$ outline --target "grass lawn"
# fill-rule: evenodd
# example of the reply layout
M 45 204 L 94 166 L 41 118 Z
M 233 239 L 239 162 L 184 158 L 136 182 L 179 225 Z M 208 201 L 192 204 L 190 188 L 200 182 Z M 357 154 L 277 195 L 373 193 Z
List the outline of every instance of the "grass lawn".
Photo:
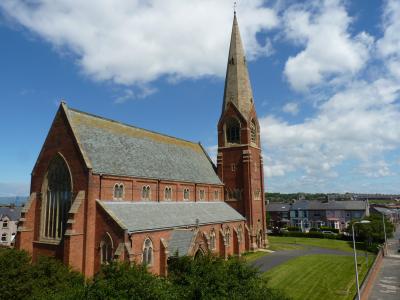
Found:
M 309 255 L 298 257 L 278 266 L 263 274 L 263 277 L 268 279 L 270 287 L 280 289 L 295 300 L 298 299 L 322 299 L 327 300 L 332 299 L 353 299 L 356 290 L 355 285 L 355 281 L 354 260 L 353 256 L 323 255 Z M 366 274 L 367 270 L 364 256 L 358 256 L 359 265 L 360 283 Z M 373 260 L 373 255 L 370 253 L 369 265 L 371 265 Z
M 287 237 L 273 236 L 269 236 L 268 239 L 271 245 L 280 244 L 298 244 L 318 247 L 327 248 L 346 251 L 350 252 L 353 251 L 352 244 L 347 241 L 328 239 L 309 238 L 297 237 Z
M 271 243 L 271 240 L 268 249 L 274 251 L 290 250 L 303 249 L 304 247 L 300 245 L 287 243 L 283 243 L 275 242 Z
M 256 252 L 247 252 L 242 255 L 243 258 L 248 262 L 252 262 L 257 259 L 261 257 L 269 254 L 268 252 L 262 251 L 258 251 Z

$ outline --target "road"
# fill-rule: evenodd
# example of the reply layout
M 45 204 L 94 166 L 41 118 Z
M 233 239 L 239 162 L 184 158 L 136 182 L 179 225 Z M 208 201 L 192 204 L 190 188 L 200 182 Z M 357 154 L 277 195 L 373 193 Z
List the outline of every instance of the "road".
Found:
M 371 300 L 400 300 L 400 253 L 397 252 L 400 246 L 399 242 L 400 240 L 400 226 L 398 226 L 393 238 L 388 240 L 388 255 L 384 257 L 380 270 L 375 280 L 372 290 L 368 299 Z

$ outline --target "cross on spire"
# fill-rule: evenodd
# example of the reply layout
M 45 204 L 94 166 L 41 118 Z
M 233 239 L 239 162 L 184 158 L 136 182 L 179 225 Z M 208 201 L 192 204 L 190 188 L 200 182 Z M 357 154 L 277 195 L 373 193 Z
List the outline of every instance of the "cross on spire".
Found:
M 235 1 L 234 0 L 234 6 L 233 4 L 234 11 L 235 16 L 236 14 L 237 2 Z

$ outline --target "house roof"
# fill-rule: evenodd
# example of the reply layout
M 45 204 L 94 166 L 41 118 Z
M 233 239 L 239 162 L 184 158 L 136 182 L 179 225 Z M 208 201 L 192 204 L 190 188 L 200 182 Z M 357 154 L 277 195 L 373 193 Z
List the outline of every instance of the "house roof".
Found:
M 169 255 L 172 256 L 176 254 L 179 256 L 183 256 L 188 255 L 188 253 L 191 247 L 192 243 L 195 238 L 197 234 L 197 232 L 189 229 L 176 229 L 172 231 L 168 244 Z
M 21 213 L 22 207 L 15 207 L 5 206 L 1 207 L 0 205 L 0 219 L 1 219 L 6 216 L 7 216 L 10 221 L 18 221 L 20 217 Z
M 105 201 L 97 200 L 97 203 L 118 223 L 121 228 L 131 232 L 137 232 L 152 231 L 174 228 L 196 226 L 198 221 L 198 225 L 222 223 L 245 220 L 243 216 L 234 209 L 224 202 L 151 202 Z
M 199 143 L 195 143 L 153 132 L 100 117 L 69 108 L 63 102 L 62 105 L 86 162 L 93 172 L 99 174 L 104 174 L 168 180 L 223 185 L 215 171 L 215 167 L 201 145 Z
M 302 200 L 296 202 L 292 204 L 291 210 L 365 210 L 367 203 L 364 201 L 330 201 L 326 202 L 314 201 Z
M 271 202 L 267 204 L 266 210 L 270 212 L 288 212 L 291 206 L 291 204 L 290 203 L 276 202 Z

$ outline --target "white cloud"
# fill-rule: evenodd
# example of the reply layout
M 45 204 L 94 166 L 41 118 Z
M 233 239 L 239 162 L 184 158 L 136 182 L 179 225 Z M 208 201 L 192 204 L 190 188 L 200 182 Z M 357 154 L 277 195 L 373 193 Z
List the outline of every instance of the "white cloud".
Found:
M 294 89 L 302 91 L 306 90 L 311 86 L 329 81 L 331 76 L 336 76 L 335 81 L 337 81 L 339 76 L 350 76 L 356 74 L 365 64 L 369 56 L 368 50 L 373 42 L 373 38 L 364 31 L 354 36 L 349 33 L 349 27 L 352 21 L 351 17 L 347 13 L 344 4 L 339 0 L 325 0 L 323 1 L 315 1 L 310 4 L 301 6 L 295 5 L 289 8 L 284 15 L 284 24 L 286 36 L 289 40 L 293 41 L 305 49 L 296 55 L 289 58 L 286 63 L 284 72 L 289 82 Z
M 400 83 L 381 78 L 372 82 L 356 81 L 348 85 L 344 90 L 337 93 L 320 106 L 319 110 L 315 116 L 298 124 L 289 124 L 273 116 L 267 116 L 260 119 L 263 148 L 267 150 L 265 167 L 267 176 L 287 176 L 289 172 L 298 171 L 310 176 L 331 177 L 337 176 L 336 168 L 346 161 L 353 160 L 359 161 L 366 165 L 372 160 L 382 156 L 388 151 L 396 149 L 400 146 L 400 110 L 396 103 L 400 93 Z M 382 163 L 379 170 L 381 175 L 386 174 Z M 370 175 L 370 170 L 364 167 L 366 177 Z
M 58 1 L 46 0 L 29 1 L 17 0 L 2 0 L 0 6 L 9 17 L 43 38 L 62 51 L 68 50 L 75 54 L 77 61 L 84 73 L 97 80 L 107 80 L 126 85 L 150 82 L 162 76 L 173 78 L 194 78 L 202 76 L 222 76 L 225 71 L 232 18 L 232 1 L 228 0 L 219 1 L 207 0 L 202 1 L 174 0 L 150 0 L 146 1 L 134 0 L 62 0 Z M 263 7 L 263 0 L 239 1 L 239 23 L 249 59 L 262 55 L 267 55 L 270 48 L 268 41 L 262 45 L 256 40 L 256 33 L 275 27 L 279 21 L 273 10 Z
M 386 161 L 382 160 L 377 160 L 379 161 L 368 161 L 361 164 L 358 169 L 359 173 L 368 177 L 377 178 L 389 176 L 394 175 L 394 173 L 390 170 L 390 166 L 389 165 Z
M 297 103 L 293 102 L 289 102 L 284 105 L 282 109 L 284 113 L 285 112 L 293 115 L 297 115 L 299 111 L 299 107 Z
M 378 52 L 386 62 L 386 65 L 391 73 L 398 78 L 400 78 L 400 34 L 399 36 L 400 28 L 400 1 L 389 0 L 385 6 L 384 17 L 384 36 L 377 43 Z

